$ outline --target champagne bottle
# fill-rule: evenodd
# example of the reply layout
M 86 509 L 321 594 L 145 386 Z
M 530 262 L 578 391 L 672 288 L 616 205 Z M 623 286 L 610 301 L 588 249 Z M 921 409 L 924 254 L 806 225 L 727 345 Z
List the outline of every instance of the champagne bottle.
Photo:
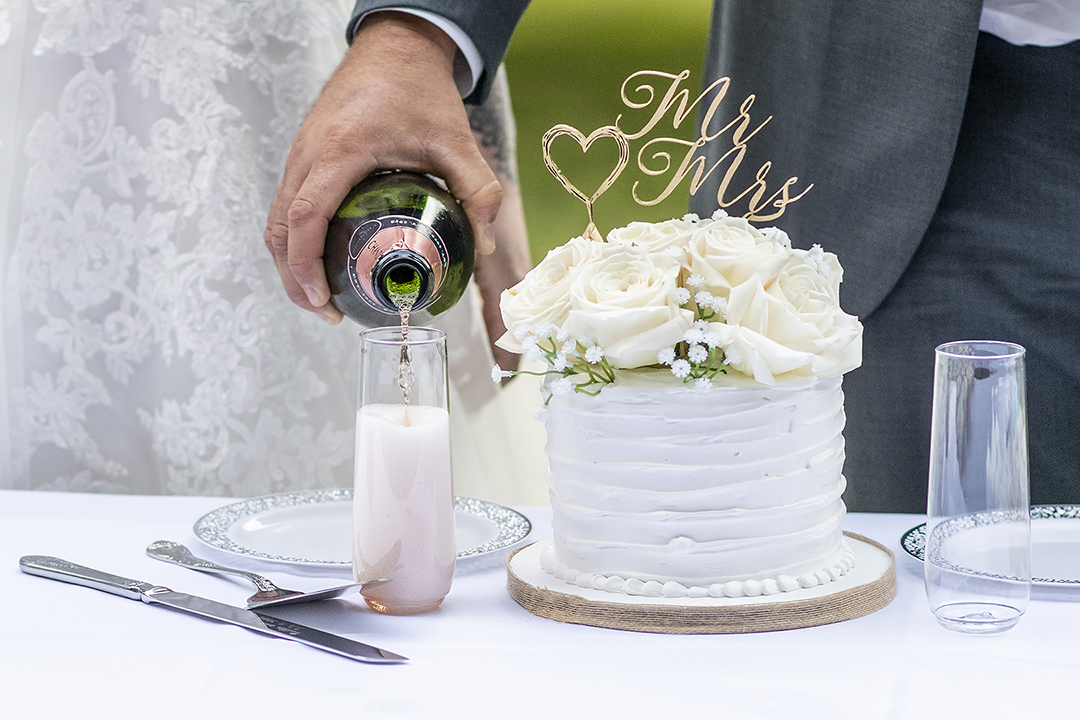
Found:
M 461 297 L 472 274 L 474 259 L 474 241 L 467 215 L 449 192 L 428 176 L 402 171 L 380 171 L 367 178 L 350 191 L 329 223 L 324 253 L 324 263 L 333 303 L 346 316 L 363 325 L 372 327 L 398 324 L 402 308 L 406 308 L 417 324 L 426 324 L 435 316 L 450 308 Z

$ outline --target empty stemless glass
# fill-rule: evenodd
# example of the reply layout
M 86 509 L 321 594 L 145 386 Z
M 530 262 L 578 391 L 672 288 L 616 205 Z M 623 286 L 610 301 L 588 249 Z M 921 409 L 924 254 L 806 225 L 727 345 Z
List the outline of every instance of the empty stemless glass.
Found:
M 936 349 L 925 556 L 925 583 L 929 604 L 939 622 L 947 628 L 968 633 L 999 633 L 1015 625 L 1026 610 L 1030 593 L 1030 521 L 1024 359 L 1025 349 L 1017 344 L 993 341 L 963 341 L 944 344 Z
M 452 488 L 445 333 L 429 328 L 411 328 L 404 344 L 400 327 L 384 327 L 361 332 L 360 387 L 356 432 L 353 567 L 359 582 L 386 577 L 390 582 L 364 587 L 361 592 L 372 609 L 389 614 L 416 614 L 436 609 L 450 589 L 456 558 L 454 500 Z

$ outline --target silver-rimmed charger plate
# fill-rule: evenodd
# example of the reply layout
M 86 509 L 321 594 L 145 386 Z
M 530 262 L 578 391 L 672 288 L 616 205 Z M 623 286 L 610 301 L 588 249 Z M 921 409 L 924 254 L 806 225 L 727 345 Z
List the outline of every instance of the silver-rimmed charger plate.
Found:
M 286 493 L 254 498 L 233 503 L 210 512 L 195 521 L 193 529 L 198 540 L 216 549 L 244 557 L 281 565 L 294 570 L 342 570 L 351 567 L 352 507 L 352 489 L 332 489 Z M 498 504 L 462 496 L 455 496 L 456 536 L 459 560 L 479 556 L 512 546 L 526 537 L 531 530 L 531 522 L 519 512 Z
M 1031 507 L 1031 553 L 1033 584 L 1045 587 L 1059 587 L 1068 586 L 1080 588 L 1080 505 L 1040 505 Z M 900 541 L 902 548 L 911 556 L 923 562 L 925 555 L 925 523 L 904 532 Z

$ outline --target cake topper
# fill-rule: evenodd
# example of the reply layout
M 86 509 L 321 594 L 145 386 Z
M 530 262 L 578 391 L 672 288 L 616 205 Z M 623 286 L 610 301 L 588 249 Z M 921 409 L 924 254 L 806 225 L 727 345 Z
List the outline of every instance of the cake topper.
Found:
M 620 88 L 620 100 L 632 111 L 651 111 L 649 118 L 637 131 L 629 132 L 623 128 L 624 114 L 620 113 L 613 124 L 598 128 L 588 135 L 569 125 L 555 125 L 542 137 L 544 163 L 566 189 L 585 203 L 590 222 L 582 236 L 599 241 L 603 239 L 594 222 L 593 207 L 599 196 L 609 189 L 629 163 L 630 142 L 646 137 L 670 113 L 671 128 L 677 130 L 691 112 L 708 98 L 708 106 L 703 110 L 695 141 L 665 136 L 655 137 L 644 142 L 637 151 L 637 166 L 643 174 L 654 177 L 670 176 L 666 186 L 656 197 L 643 199 L 639 194 L 640 181 L 635 181 L 632 190 L 633 199 L 642 206 L 655 205 L 665 199 L 690 175 L 689 195 L 695 195 L 712 173 L 726 163 L 715 198 L 720 208 L 728 208 L 746 198 L 748 209 L 741 217 L 753 221 L 771 221 L 781 216 L 789 204 L 801 198 L 813 185 L 808 185 L 795 195 L 793 187 L 798 183 L 797 175 L 788 179 L 769 196 L 766 179 L 772 164 L 768 160 L 756 171 L 754 182 L 730 198 L 731 183 L 745 156 L 747 143 L 771 120 L 771 116 L 752 129 L 751 109 L 756 95 L 750 94 L 744 99 L 735 118 L 720 128 L 717 113 L 730 85 L 730 78 L 723 77 L 713 82 L 690 103 L 690 89 L 679 87 L 690 75 L 689 69 L 676 74 L 643 69 L 628 76 Z M 564 135 L 573 138 L 585 153 L 598 138 L 611 138 L 618 144 L 619 158 L 613 170 L 590 197 L 569 181 L 551 157 L 551 145 L 556 138 Z M 709 168 L 707 158 L 698 151 L 729 133 L 732 146 Z M 683 156 L 676 167 L 672 153 L 680 151 Z M 628 90 L 635 81 L 640 84 Z
M 629 160 L 629 139 L 616 125 L 606 126 L 596 129 L 587 137 L 577 129 L 565 124 L 559 124 L 548 130 L 542 138 L 543 155 L 546 166 L 566 189 L 585 203 L 588 215 L 589 223 L 582 237 L 602 242 L 602 237 L 594 224 L 593 205 L 597 198 L 609 188 L 624 170 Z M 577 141 L 583 152 L 587 152 L 594 141 L 602 137 L 610 137 L 617 143 L 619 154 L 618 162 L 612 171 L 591 196 L 587 196 L 569 181 L 553 160 L 550 153 L 550 147 L 554 139 L 563 135 L 568 135 Z

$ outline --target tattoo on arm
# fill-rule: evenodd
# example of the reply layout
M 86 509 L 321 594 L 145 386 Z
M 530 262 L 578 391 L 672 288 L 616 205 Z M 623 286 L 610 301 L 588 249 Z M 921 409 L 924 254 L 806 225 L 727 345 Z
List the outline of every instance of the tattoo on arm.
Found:
M 512 112 L 504 68 L 500 68 L 497 77 L 487 98 L 483 104 L 478 106 L 466 106 L 470 125 L 482 154 L 496 174 L 512 181 L 516 181 L 515 137 Z

